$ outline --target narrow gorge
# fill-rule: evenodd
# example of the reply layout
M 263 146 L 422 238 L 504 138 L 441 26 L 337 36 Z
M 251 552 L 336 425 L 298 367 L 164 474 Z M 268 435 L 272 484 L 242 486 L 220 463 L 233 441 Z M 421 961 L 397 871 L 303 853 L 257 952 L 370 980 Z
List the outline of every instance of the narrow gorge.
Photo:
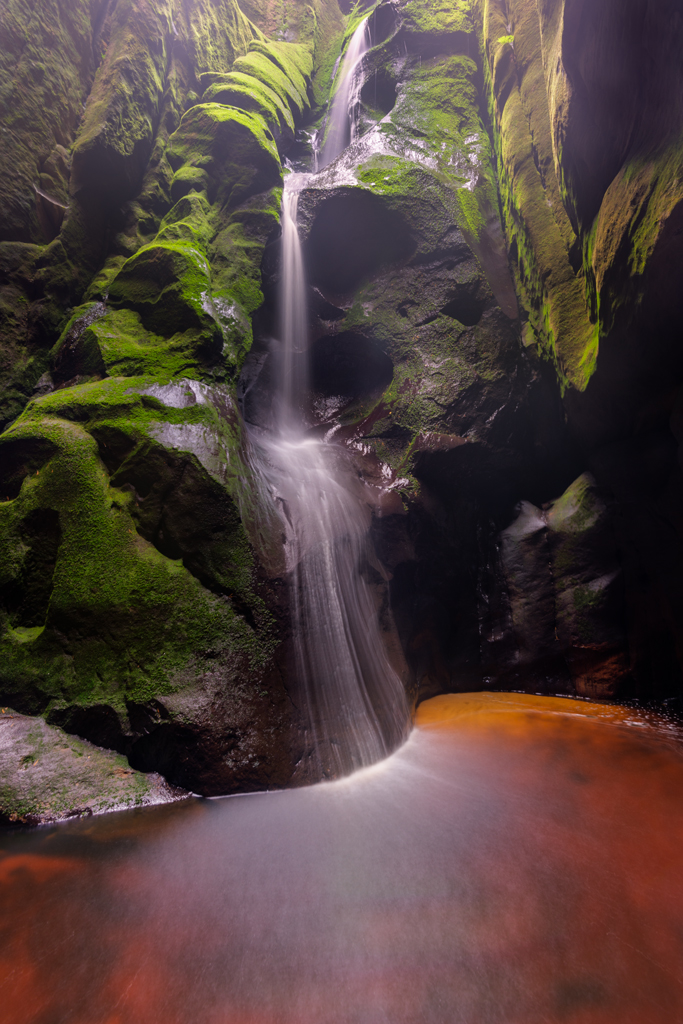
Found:
M 0 0 L 0 811 L 7 919 L 21 921 L 0 976 L 14 994 L 10 1024 L 191 1024 L 542 1024 L 671 1024 L 683 1010 L 677 967 L 683 914 L 678 837 L 683 834 L 683 516 L 683 287 L 683 6 L 674 0 L 239 0 Z M 106 927 L 102 948 L 64 937 L 66 961 L 39 929 L 42 905 L 87 937 Z M 74 962 L 100 986 L 69 980 Z M 651 866 L 634 835 L 651 834 Z

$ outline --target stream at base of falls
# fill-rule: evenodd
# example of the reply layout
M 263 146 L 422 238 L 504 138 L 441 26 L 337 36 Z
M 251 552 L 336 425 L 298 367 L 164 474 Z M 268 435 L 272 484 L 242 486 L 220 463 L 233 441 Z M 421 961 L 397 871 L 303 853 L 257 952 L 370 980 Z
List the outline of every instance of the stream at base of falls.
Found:
M 184 803 L 112 814 L 30 832 L 4 833 L 0 842 L 0 1003 L 2 1024 L 674 1024 L 683 1019 L 683 756 L 676 730 L 641 720 L 623 709 L 568 700 L 511 694 L 461 694 L 424 703 L 410 739 L 390 759 L 345 779 L 298 790 Z

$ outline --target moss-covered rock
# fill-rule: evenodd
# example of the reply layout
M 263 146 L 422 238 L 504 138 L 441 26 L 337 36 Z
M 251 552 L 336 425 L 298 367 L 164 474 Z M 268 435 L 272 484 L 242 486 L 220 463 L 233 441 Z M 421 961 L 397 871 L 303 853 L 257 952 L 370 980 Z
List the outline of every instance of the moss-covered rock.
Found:
M 109 299 L 113 305 L 124 305 L 140 313 L 143 324 L 152 331 L 169 337 L 178 330 L 197 329 L 207 331 L 207 343 L 211 351 L 217 346 L 219 354 L 222 341 L 220 328 L 211 314 L 210 297 L 210 268 L 201 250 L 184 241 L 173 242 L 166 241 L 155 243 L 141 250 L 125 264 L 110 286 Z
M 301 117 L 308 104 L 304 79 L 294 64 L 288 61 L 294 75 L 294 81 L 282 68 L 283 60 L 275 58 L 275 54 L 270 47 L 252 48 L 246 55 L 237 59 L 233 65 L 233 71 L 250 76 L 278 95 L 282 101 L 288 104 L 295 117 Z
M 73 143 L 103 43 L 91 17 L 90 4 L 83 0 L 72 3 L 53 0 L 33 9 L 13 0 L 3 6 L 2 51 L 0 55 L 0 120 L 3 142 L 0 152 L 0 240 L 47 242 L 59 232 L 58 206 L 67 204 L 70 167 L 69 147 Z
M 245 17 L 236 0 L 194 0 L 183 13 L 186 20 L 189 53 L 196 76 L 206 73 L 223 73 L 229 71 L 235 59 L 245 53 L 254 38 L 263 38 L 258 28 Z
M 64 819 L 102 813 L 108 811 L 164 803 L 183 798 L 183 792 L 170 786 L 157 774 L 144 774 L 131 768 L 125 757 L 101 748 L 46 724 L 42 718 L 21 715 L 5 706 L 0 713 L 0 824 L 14 826 L 39 825 Z
M 152 148 L 173 37 L 171 5 L 163 0 L 152 4 L 130 0 L 115 7 L 111 29 L 111 40 L 87 103 L 83 121 L 74 150 L 72 188 L 74 192 L 91 191 L 111 202 L 132 197 L 139 189 Z
M 499 535 L 498 556 L 506 600 L 499 603 L 499 619 L 491 623 L 484 647 L 495 644 L 496 664 L 490 666 L 498 685 L 513 685 L 516 681 L 528 686 L 533 680 L 539 688 L 549 686 L 586 697 L 613 697 L 627 682 L 630 672 L 623 617 L 624 578 L 617 559 L 614 521 L 591 475 L 586 473 L 575 480 L 560 497 L 541 510 L 526 500 L 519 505 L 514 521 Z
M 553 158 L 553 144 L 538 13 L 534 5 L 522 2 L 508 8 L 497 0 L 481 0 L 474 8 L 485 57 L 484 66 L 488 81 L 505 226 L 518 290 L 529 318 L 524 343 L 536 345 L 555 365 L 562 381 L 584 389 L 595 367 L 599 329 L 585 284 L 575 273 L 577 237 L 563 204 L 563 197 Z
M 433 49 L 437 45 L 443 53 L 453 49 L 464 49 L 467 45 L 467 39 L 474 34 L 470 0 L 449 0 L 449 2 L 433 2 L 433 0 L 408 0 L 400 5 L 401 16 L 404 28 L 418 46 L 428 46 Z
M 229 394 L 215 385 L 234 376 L 251 345 L 251 317 L 263 303 L 260 261 L 279 220 L 282 173 L 276 139 L 286 146 L 307 106 L 316 42 L 341 26 L 339 12 L 325 1 L 290 10 L 276 41 L 269 41 L 232 0 L 195 0 L 181 8 L 125 0 L 98 22 L 101 10 L 45 8 L 44 24 L 20 25 L 24 13 L 11 10 L 13 89 L 3 94 L 17 148 L 6 148 L 15 178 L 4 177 L 23 234 L 47 245 L 6 242 L 0 254 L 0 315 L 3 328 L 3 420 L 13 428 L 2 437 L 1 590 L 3 649 L 8 652 L 1 688 L 20 710 L 44 713 L 51 721 L 125 753 L 143 769 L 156 768 L 206 793 L 284 784 L 291 777 L 290 710 L 273 654 L 280 635 L 261 594 L 264 584 L 241 518 L 254 527 L 253 498 L 238 480 L 250 477 L 242 461 L 239 427 Z M 42 60 L 44 92 L 55 100 L 41 105 L 39 124 L 25 116 L 27 75 L 37 73 Z M 19 194 L 29 176 L 39 189 Z
M 218 103 L 252 112 L 259 116 L 278 140 L 282 138 L 294 138 L 294 118 L 288 104 L 271 88 L 249 75 L 238 72 L 232 72 L 214 80 L 204 93 L 202 100 L 207 103 Z
M 409 470 L 423 445 L 432 448 L 431 434 L 481 441 L 489 429 L 485 424 L 494 411 L 507 403 L 523 378 L 531 385 L 531 372 L 521 356 L 516 321 L 517 310 L 498 215 L 496 187 L 487 135 L 480 118 L 476 63 L 464 54 L 405 57 L 402 39 L 393 37 L 377 51 L 393 74 L 397 98 L 393 109 L 300 194 L 299 209 L 306 236 L 311 280 L 339 313 L 314 325 L 316 333 L 343 338 L 350 332 L 380 346 L 393 364 L 393 380 L 380 400 L 369 395 L 347 406 L 341 421 L 355 424 L 399 475 Z M 521 374 L 516 381 L 509 374 L 514 366 Z M 458 443 L 449 445 L 454 460 Z M 352 178 L 356 186 L 337 184 Z M 417 45 L 404 26 L 405 38 Z
M 278 152 L 271 132 L 256 114 L 215 103 L 195 105 L 184 115 L 179 127 L 169 142 L 168 157 L 175 166 L 188 165 L 204 169 L 211 180 L 209 199 L 223 206 L 234 206 L 251 196 L 281 182 L 281 167 Z
M 213 274 L 213 292 L 214 306 L 225 320 L 231 318 L 241 322 L 245 313 L 248 318 L 257 311 L 263 302 L 261 266 L 266 243 L 279 228 L 281 195 L 281 188 L 276 188 L 268 192 L 252 197 L 233 211 L 227 224 L 223 224 L 212 240 L 209 249 Z M 247 327 L 240 360 L 246 355 L 251 343 L 251 321 L 246 320 Z
M 35 401 L 2 440 L 5 500 L 0 506 L 3 671 L 0 686 L 4 701 L 23 712 L 47 714 L 49 720 L 122 752 L 147 770 L 154 762 L 179 783 L 208 792 L 258 783 L 258 777 L 282 784 L 291 770 L 288 721 L 280 706 L 286 698 L 271 660 L 278 639 L 262 599 L 256 595 L 253 558 L 236 504 L 240 499 L 239 424 L 228 395 L 191 381 L 161 385 L 148 378 L 118 378 L 59 391 Z M 241 723 L 229 745 L 246 743 L 244 758 L 234 755 L 229 765 L 217 755 L 229 716 Z M 189 696 L 193 686 L 214 694 L 210 702 L 220 723 L 212 732 L 201 698 L 194 714 Z M 255 754 L 268 716 L 275 716 L 266 731 L 269 753 Z M 205 762 L 202 750 L 207 744 L 216 750 L 216 760 Z
M 683 200 L 678 172 L 681 162 L 681 117 L 677 98 L 680 85 L 675 54 L 681 43 L 681 28 L 668 1 L 644 25 L 639 4 L 609 2 L 597 8 L 583 2 L 536 5 L 519 0 L 504 5 L 500 0 L 477 0 L 473 8 L 485 59 L 506 230 L 516 272 L 516 282 L 530 319 L 526 343 L 535 344 L 554 361 L 562 383 L 583 392 L 597 367 L 598 342 L 631 316 L 648 288 L 647 268 L 660 242 L 662 252 L 670 245 L 665 226 Z M 643 74 L 653 52 L 661 53 L 661 68 L 654 74 Z

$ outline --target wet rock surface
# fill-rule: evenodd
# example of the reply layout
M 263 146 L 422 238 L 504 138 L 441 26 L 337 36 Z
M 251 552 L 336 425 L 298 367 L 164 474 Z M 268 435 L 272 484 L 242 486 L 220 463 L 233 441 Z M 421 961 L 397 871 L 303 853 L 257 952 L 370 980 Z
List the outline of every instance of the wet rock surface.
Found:
M 47 724 L 40 718 L 21 715 L 9 708 L 2 708 L 0 715 L 0 824 L 14 826 L 40 825 L 68 818 L 90 816 L 108 811 L 166 803 L 182 799 L 188 795 L 176 787 L 168 785 L 158 773 L 145 774 L 131 768 L 126 758 L 82 740 Z

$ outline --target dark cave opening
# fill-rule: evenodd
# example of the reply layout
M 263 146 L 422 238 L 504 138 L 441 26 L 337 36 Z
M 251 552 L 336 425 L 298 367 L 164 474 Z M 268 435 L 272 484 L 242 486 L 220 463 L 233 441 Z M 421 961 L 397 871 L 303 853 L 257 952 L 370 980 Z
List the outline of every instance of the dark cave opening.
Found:
M 311 390 L 327 397 L 338 396 L 353 398 L 385 389 L 393 378 L 393 366 L 391 360 L 376 343 L 359 334 L 352 332 L 345 332 L 335 336 L 319 338 L 311 347 Z

